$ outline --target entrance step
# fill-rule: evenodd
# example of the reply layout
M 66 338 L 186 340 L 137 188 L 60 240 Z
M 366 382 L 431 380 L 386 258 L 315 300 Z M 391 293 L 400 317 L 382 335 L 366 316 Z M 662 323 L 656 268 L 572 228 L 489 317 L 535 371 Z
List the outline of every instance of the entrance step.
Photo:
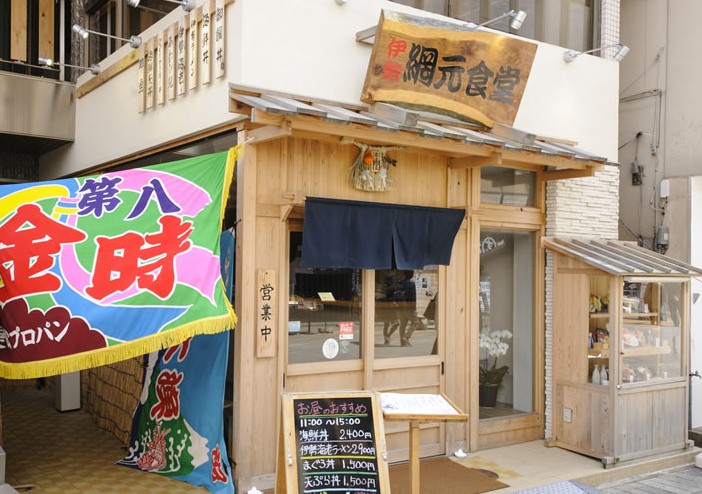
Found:
M 654 458 L 625 464 L 604 470 L 600 473 L 595 474 L 571 480 L 595 487 L 607 483 L 631 477 L 654 472 L 688 464 L 694 464 L 696 455 L 702 452 L 702 448 L 698 447 L 690 447 L 683 451 L 678 453 L 664 455 Z
M 689 430 L 689 439 L 694 441 L 695 446 L 698 447 L 702 448 L 702 427 L 698 428 L 697 428 Z

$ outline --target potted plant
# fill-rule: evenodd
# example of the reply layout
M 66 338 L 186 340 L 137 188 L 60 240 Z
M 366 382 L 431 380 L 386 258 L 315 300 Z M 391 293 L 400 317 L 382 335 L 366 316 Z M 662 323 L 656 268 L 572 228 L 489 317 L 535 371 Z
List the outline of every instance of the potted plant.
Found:
M 498 357 L 505 355 L 509 349 L 509 344 L 504 340 L 508 340 L 512 338 L 512 333 L 508 330 L 481 331 L 479 344 L 481 355 L 479 374 L 479 406 L 494 407 L 496 403 L 497 395 L 498 391 L 504 387 L 503 380 L 509 369 L 508 365 L 497 366 L 497 361 Z

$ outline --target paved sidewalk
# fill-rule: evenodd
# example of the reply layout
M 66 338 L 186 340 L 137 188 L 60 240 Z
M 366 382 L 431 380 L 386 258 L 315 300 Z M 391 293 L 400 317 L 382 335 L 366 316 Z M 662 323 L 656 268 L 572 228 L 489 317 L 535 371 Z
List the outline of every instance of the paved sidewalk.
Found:
M 598 485 L 597 489 L 603 494 L 702 494 L 702 469 L 698 468 L 692 464 L 668 469 L 657 472 L 646 474 Z

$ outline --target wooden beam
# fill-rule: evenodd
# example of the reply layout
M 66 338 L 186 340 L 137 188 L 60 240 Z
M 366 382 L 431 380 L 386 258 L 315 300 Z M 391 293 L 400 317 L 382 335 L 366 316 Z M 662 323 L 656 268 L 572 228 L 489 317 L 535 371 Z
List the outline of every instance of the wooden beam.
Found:
M 319 134 L 332 135 L 342 137 L 344 136 L 366 141 L 372 141 L 386 144 L 417 148 L 441 152 L 445 154 L 461 156 L 491 156 L 495 150 L 491 147 L 469 144 L 449 139 L 441 139 L 425 137 L 418 133 L 402 131 L 387 131 L 361 124 L 343 124 L 322 121 L 318 118 L 304 115 L 291 117 L 272 114 L 252 108 L 251 117 L 251 122 L 263 125 L 282 125 L 284 120 L 290 120 L 293 130 L 309 131 Z
M 122 72 L 130 67 L 138 61 L 138 50 L 130 50 L 126 55 L 115 63 L 103 70 L 98 74 L 76 88 L 76 94 L 77 98 L 81 98 L 101 85 L 115 77 Z
M 514 163 L 533 164 L 543 166 L 553 166 L 558 168 L 579 169 L 584 169 L 592 165 L 589 162 L 577 161 L 571 157 L 556 155 L 549 155 L 527 150 L 518 151 L 505 149 L 503 152 L 503 165 L 512 167 Z
M 542 172 L 542 177 L 544 181 L 575 178 L 588 177 L 594 176 L 594 171 L 592 167 L 587 169 L 579 170 L 570 169 L 566 170 L 552 170 Z
M 253 144 L 260 144 L 265 142 L 290 136 L 292 132 L 292 127 L 289 121 L 284 121 L 281 127 L 269 125 L 257 128 L 248 132 L 247 136 L 251 138 L 250 143 Z
M 475 168 L 485 166 L 502 166 L 502 154 L 498 151 L 491 156 L 485 157 L 480 157 L 472 156 L 457 158 L 451 158 L 449 161 L 449 168 L 458 169 Z

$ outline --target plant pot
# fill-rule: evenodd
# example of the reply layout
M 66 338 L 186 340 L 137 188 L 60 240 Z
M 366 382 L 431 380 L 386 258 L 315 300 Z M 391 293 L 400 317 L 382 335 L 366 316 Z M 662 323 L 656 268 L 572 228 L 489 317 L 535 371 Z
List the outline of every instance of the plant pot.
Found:
M 495 407 L 499 388 L 499 385 L 495 384 L 486 384 L 479 386 L 479 406 L 484 407 Z

